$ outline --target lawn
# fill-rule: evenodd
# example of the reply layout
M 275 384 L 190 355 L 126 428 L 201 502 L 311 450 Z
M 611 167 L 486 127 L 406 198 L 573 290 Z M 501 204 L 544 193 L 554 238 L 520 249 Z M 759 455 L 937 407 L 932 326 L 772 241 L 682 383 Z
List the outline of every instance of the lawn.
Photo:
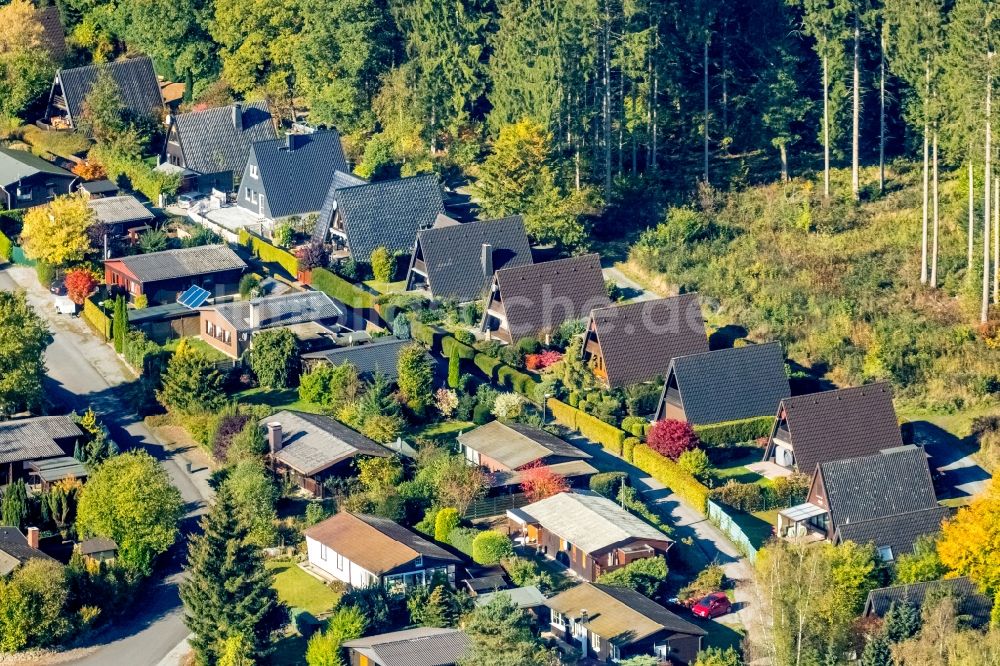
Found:
M 301 666 L 305 661 L 305 657 L 308 641 L 304 638 L 296 634 L 292 634 L 281 637 L 274 644 L 274 650 L 266 662 L 271 666 Z
M 266 405 L 279 410 L 285 409 L 310 413 L 323 413 L 323 408 L 319 405 L 299 399 L 298 390 L 293 388 L 287 389 L 268 389 L 260 387 L 241 391 L 234 396 L 238 401 L 249 404 Z
M 773 531 L 777 518 L 777 510 L 764 511 L 751 514 L 729 509 L 727 513 L 749 539 L 752 545 L 758 549 L 773 536 Z M 774 523 L 770 522 L 773 513 Z
M 202 354 L 212 361 L 223 361 L 229 358 L 224 353 L 208 344 L 198 337 L 186 337 L 184 338 L 178 338 L 167 341 L 163 346 L 164 349 L 171 352 L 175 352 L 182 339 L 184 340 L 187 347 Z
M 334 591 L 324 584 L 301 569 L 295 562 L 267 562 L 266 567 L 275 573 L 273 585 L 280 600 L 292 608 L 302 608 L 317 617 L 330 611 L 336 606 L 340 598 L 340 594 Z
M 431 424 L 412 430 L 410 435 L 414 438 L 422 438 L 444 443 L 450 443 L 455 440 L 460 433 L 468 431 L 476 427 L 474 423 L 467 421 L 448 420 Z
M 756 483 L 760 485 L 767 485 L 771 481 L 745 467 L 746 465 L 761 461 L 761 450 L 755 447 L 746 446 L 727 448 L 710 447 L 706 450 L 712 463 L 715 468 L 713 472 L 716 486 L 723 485 L 730 480 L 742 483 Z
M 363 283 L 374 291 L 380 294 L 395 293 L 401 293 L 406 291 L 406 280 L 404 280 L 393 282 L 382 282 L 375 280 L 368 280 Z

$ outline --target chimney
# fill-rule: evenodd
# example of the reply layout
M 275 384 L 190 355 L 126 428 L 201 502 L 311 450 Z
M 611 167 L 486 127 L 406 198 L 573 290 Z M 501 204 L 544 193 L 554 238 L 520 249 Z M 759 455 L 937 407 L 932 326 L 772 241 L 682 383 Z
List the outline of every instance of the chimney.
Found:
M 242 131 L 243 129 L 242 106 L 240 102 L 235 102 L 232 107 L 232 119 L 234 127 L 237 131 Z
M 26 530 L 26 537 L 29 547 L 35 549 L 39 549 L 40 539 L 40 530 L 36 527 L 28 527 Z
M 259 305 L 253 300 L 249 300 L 249 321 L 252 331 L 256 331 L 260 327 L 259 312 Z
M 282 446 L 282 425 L 278 422 L 270 422 L 267 424 L 268 434 L 268 438 L 269 448 L 272 455 L 281 450 Z
M 303 146 L 304 135 L 294 133 L 290 133 L 286 134 L 286 146 L 289 151 L 293 151 Z
M 492 245 L 488 243 L 482 244 L 481 259 L 482 268 L 484 279 L 488 280 L 492 277 L 494 272 L 493 263 L 493 250 Z

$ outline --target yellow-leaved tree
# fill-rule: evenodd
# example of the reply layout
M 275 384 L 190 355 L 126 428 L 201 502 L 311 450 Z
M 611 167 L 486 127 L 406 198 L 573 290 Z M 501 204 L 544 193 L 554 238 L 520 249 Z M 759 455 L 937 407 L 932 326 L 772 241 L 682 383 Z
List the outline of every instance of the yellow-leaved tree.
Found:
M 991 481 L 986 491 L 976 498 L 967 506 L 959 510 L 953 518 L 944 522 L 937 548 L 942 563 L 957 574 L 967 576 L 977 583 L 983 592 L 1000 600 L 1000 484 Z M 994 622 L 1000 622 L 1000 613 L 995 603 L 994 612 Z
M 90 247 L 87 231 L 94 220 L 93 212 L 87 204 L 87 197 L 83 192 L 57 197 L 47 205 L 29 209 L 24 218 L 21 240 L 25 253 L 29 258 L 55 266 L 63 266 L 83 260 Z

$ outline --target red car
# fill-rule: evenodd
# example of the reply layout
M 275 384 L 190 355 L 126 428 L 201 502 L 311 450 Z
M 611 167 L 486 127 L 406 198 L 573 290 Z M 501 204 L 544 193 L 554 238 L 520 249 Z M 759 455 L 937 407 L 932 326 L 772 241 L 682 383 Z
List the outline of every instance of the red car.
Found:
M 731 603 L 725 593 L 721 592 L 716 592 L 706 596 L 693 605 L 691 609 L 694 614 L 700 617 L 709 619 L 718 617 L 727 614 L 731 609 Z

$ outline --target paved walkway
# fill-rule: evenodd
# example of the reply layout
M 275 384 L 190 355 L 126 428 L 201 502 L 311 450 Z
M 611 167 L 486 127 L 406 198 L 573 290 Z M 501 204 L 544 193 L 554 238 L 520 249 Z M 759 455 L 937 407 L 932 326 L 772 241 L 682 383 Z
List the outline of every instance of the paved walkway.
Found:
M 8 266 L 0 271 L 0 290 L 24 290 L 29 302 L 49 325 L 54 338 L 45 355 L 48 372 L 47 390 L 49 399 L 59 406 L 80 411 L 92 406 L 102 416 L 114 439 L 122 449 L 143 448 L 159 461 L 186 502 L 187 514 L 181 527 L 185 532 L 195 529 L 196 518 L 204 512 L 213 493 L 208 483 L 210 470 L 194 456 L 189 468 L 189 454 L 168 449 L 149 430 L 130 404 L 128 385 L 137 378 L 107 344 L 96 336 L 82 318 L 56 314 L 50 293 L 39 285 L 33 268 Z M 149 581 L 143 599 L 136 604 L 134 614 L 117 622 L 90 639 L 90 646 L 39 663 L 63 662 L 89 666 L 127 664 L 131 666 L 155 666 L 189 635 L 182 621 L 182 609 L 176 588 L 182 576 L 180 565 L 184 551 L 183 542 L 174 548 L 173 558 L 165 562 L 161 580 Z
M 727 578 L 736 583 L 734 598 L 736 611 L 719 619 L 721 624 L 748 626 L 755 603 L 751 592 L 752 580 L 752 566 L 723 532 L 661 483 L 622 458 L 607 451 L 598 444 L 575 433 L 566 439 L 592 456 L 592 464 L 602 471 L 618 471 L 627 473 L 633 486 L 641 493 L 646 502 L 654 506 L 665 516 L 669 516 L 674 527 L 673 539 L 683 548 L 683 559 L 693 575 L 714 561 L 722 566 Z M 691 547 L 686 547 L 679 542 L 690 539 Z
M 610 266 L 602 269 L 605 280 L 612 281 L 622 289 L 627 300 L 636 301 L 650 300 L 660 298 L 659 294 L 646 290 L 643 286 L 627 277 L 621 270 L 614 266 Z

